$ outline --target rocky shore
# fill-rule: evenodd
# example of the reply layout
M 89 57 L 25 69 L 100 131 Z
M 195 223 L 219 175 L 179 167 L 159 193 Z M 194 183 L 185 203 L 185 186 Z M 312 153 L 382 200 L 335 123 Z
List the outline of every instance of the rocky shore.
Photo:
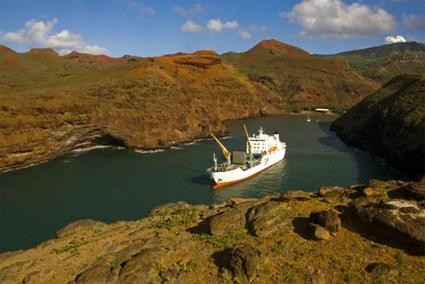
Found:
M 385 159 L 411 178 L 416 179 L 422 177 L 425 173 L 425 75 L 401 75 L 391 80 L 380 89 L 368 96 L 332 123 L 331 127 L 344 142 L 379 156 Z
M 181 202 L 161 206 L 153 209 L 148 217 L 139 220 L 118 222 L 110 224 L 88 219 L 73 222 L 57 232 L 57 238 L 42 243 L 34 248 L 22 251 L 7 252 L 0 255 L 0 283 L 271 283 L 424 283 L 425 276 L 425 179 L 418 182 L 388 181 L 371 180 L 368 185 L 353 185 L 348 188 L 334 187 L 322 187 L 316 192 L 292 191 L 256 199 L 233 198 L 222 204 L 206 205 L 191 205 Z

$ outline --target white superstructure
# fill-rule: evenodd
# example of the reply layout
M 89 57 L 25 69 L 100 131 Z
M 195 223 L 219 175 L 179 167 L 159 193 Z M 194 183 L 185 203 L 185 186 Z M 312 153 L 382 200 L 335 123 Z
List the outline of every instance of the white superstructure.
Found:
M 265 134 L 262 128 L 260 128 L 257 135 L 248 136 L 248 133 L 245 127 L 247 138 L 246 152 L 241 152 L 235 151 L 231 154 L 224 145 L 213 135 L 212 135 L 222 149 L 225 157 L 227 161 L 219 164 L 214 153 L 214 166 L 206 170 L 214 182 L 213 189 L 243 181 L 251 177 L 256 175 L 285 158 L 286 148 L 286 143 L 280 141 L 279 134 L 275 133 L 272 135 Z

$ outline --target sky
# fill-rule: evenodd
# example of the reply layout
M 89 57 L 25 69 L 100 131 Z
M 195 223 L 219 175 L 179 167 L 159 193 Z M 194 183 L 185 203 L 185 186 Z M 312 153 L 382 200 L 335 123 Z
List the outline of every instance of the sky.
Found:
M 152 56 L 207 49 L 222 53 L 230 51 L 246 51 L 262 40 L 272 38 L 301 48 L 313 54 L 328 54 L 391 43 L 409 41 L 425 42 L 425 0 L 268 0 L 247 0 L 187 1 L 155 0 L 150 1 L 130 0 L 0 0 L 0 43 L 20 52 L 24 52 L 31 48 L 49 47 L 65 55 L 73 50 L 94 54 L 106 54 L 117 57 L 125 55 Z

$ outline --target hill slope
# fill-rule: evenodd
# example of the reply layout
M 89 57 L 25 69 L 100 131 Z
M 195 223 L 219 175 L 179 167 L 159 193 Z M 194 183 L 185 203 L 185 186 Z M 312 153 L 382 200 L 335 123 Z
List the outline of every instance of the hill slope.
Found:
M 336 110 L 340 110 L 350 107 L 359 101 L 370 92 L 378 88 L 379 84 L 371 80 L 364 78 L 348 67 L 342 60 L 331 58 L 313 56 L 301 49 L 273 40 L 264 40 L 245 53 L 226 53 L 221 56 L 234 65 L 243 73 L 254 81 L 259 82 L 276 92 L 285 99 L 287 110 L 298 110 L 317 107 L 329 107 Z
M 402 75 L 391 80 L 379 90 L 369 96 L 331 124 L 331 129 L 336 131 L 339 137 L 355 146 L 380 156 L 392 163 L 412 178 L 424 175 L 425 169 L 425 76 Z
M 407 43 L 397 43 L 357 50 L 345 52 L 333 55 L 332 57 L 341 59 L 347 62 L 350 66 L 364 76 L 378 81 L 383 84 L 395 76 L 408 73 L 419 74 L 425 74 L 425 44 L 414 42 L 409 42 Z
M 82 55 L 76 53 L 61 57 L 46 52 L 23 54 L 4 49 L 0 55 L 2 69 L 0 79 L 2 90 L 0 98 L 0 170 L 19 167 L 53 158 L 73 149 L 100 144 L 115 144 L 139 148 L 151 148 L 166 147 L 196 138 L 209 136 L 209 131 L 224 132 L 222 121 L 229 119 L 237 119 L 278 112 L 281 98 L 263 87 L 250 82 L 247 77 L 241 74 L 231 65 L 223 61 L 216 53 L 208 51 L 143 59 L 132 57 L 113 59 L 103 56 Z

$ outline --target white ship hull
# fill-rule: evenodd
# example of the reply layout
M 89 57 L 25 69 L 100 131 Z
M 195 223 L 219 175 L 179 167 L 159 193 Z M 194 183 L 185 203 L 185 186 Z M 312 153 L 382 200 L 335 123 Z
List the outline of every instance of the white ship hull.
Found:
M 245 169 L 241 166 L 231 170 L 223 171 L 214 171 L 212 167 L 207 171 L 214 182 L 213 189 L 219 188 L 225 186 L 241 182 L 246 180 L 258 174 L 282 160 L 284 159 L 286 151 L 286 147 L 282 147 L 284 148 L 274 151 L 273 153 L 264 155 L 258 165 Z

